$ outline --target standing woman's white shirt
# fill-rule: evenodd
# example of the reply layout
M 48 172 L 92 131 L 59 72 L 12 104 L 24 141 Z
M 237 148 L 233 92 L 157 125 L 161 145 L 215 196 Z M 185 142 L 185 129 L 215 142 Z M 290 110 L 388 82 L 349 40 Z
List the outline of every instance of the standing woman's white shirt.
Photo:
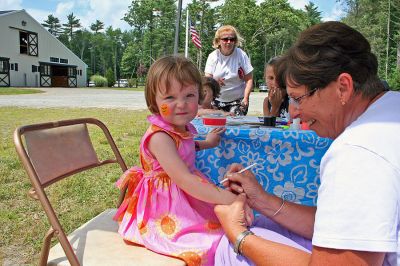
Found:
M 236 47 L 233 52 L 233 53 L 227 56 L 223 55 L 219 49 L 214 50 L 208 57 L 205 68 L 205 74 L 213 75 L 211 76 L 217 80 L 223 78 L 225 85 L 221 86 L 221 93 L 217 100 L 224 102 L 230 102 L 240 98 L 244 98 L 246 83 L 244 79 L 243 80 L 244 76 L 252 72 L 253 68 L 249 58 L 244 51 Z M 243 70 L 243 73 L 239 72 Z

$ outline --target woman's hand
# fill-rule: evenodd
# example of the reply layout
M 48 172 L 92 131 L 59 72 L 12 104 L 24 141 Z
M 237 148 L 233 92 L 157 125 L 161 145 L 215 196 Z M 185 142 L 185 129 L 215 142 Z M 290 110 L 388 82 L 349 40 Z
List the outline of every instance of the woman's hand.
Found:
M 231 242 L 234 242 L 239 234 L 247 229 L 246 214 L 245 207 L 246 209 L 246 195 L 241 193 L 231 205 L 217 205 L 214 207 L 214 211 L 218 218 L 222 226 L 224 231 Z
M 224 182 L 224 186 L 228 187 L 229 190 L 237 194 L 241 193 L 245 193 L 247 197 L 249 206 L 252 208 L 254 208 L 256 202 L 260 197 L 264 191 L 260 184 L 258 182 L 253 173 L 249 170 L 248 170 L 240 174 L 236 173 L 242 169 L 243 169 L 243 166 L 235 163 L 231 165 L 228 171 L 226 176 L 229 180 L 228 182 Z
M 225 79 L 226 78 L 219 78 L 217 81 L 221 87 L 225 85 L 225 81 L 224 83 Z
M 249 104 L 249 99 L 245 97 L 245 99 L 244 97 L 241 103 L 242 106 L 247 107 Z
M 221 134 L 223 134 L 226 130 L 226 128 L 224 127 L 216 127 L 218 128 L 213 128 L 207 135 L 205 140 L 207 143 L 207 148 L 209 148 L 216 147 L 219 143 L 221 138 Z

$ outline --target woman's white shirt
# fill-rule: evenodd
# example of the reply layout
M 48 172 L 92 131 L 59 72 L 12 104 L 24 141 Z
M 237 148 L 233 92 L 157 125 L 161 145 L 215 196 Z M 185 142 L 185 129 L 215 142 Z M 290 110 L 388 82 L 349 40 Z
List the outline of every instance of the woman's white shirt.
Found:
M 244 92 L 246 84 L 243 78 L 239 76 L 239 69 L 241 68 L 243 71 L 243 75 L 247 75 L 253 71 L 253 67 L 252 66 L 249 58 L 244 51 L 239 48 L 235 48 L 231 55 L 226 56 L 221 53 L 219 49 L 214 50 L 208 57 L 205 68 L 205 74 L 211 74 L 214 79 L 218 81 L 219 79 L 223 78 L 225 85 L 221 87 L 221 93 L 217 100 L 224 102 L 230 102 L 244 97 Z
M 330 248 L 382 252 L 387 252 L 385 258 L 384 265 L 400 265 L 400 243 L 399 239 L 400 229 L 400 136 L 400 92 L 388 92 L 375 102 L 334 141 L 322 159 L 320 168 L 321 184 L 318 191 L 317 211 L 314 228 L 313 245 Z

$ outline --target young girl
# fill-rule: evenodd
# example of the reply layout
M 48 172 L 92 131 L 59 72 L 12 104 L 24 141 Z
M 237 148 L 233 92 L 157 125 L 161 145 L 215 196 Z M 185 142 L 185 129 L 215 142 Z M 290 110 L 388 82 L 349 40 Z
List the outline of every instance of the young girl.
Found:
M 140 159 L 142 167 L 134 167 L 130 169 L 122 176 L 118 182 L 120 189 L 128 185 L 128 192 L 115 217 L 119 222 L 119 232 L 124 239 L 144 246 L 149 249 L 159 253 L 177 257 L 185 261 L 189 265 L 213 265 L 215 249 L 223 233 L 219 223 L 213 211 L 214 204 L 228 204 L 233 202 L 237 196 L 226 190 L 218 188 L 195 168 L 195 149 L 201 149 L 214 147 L 219 144 L 220 136 L 226 129 L 218 128 L 208 134 L 205 141 L 194 141 L 193 136 L 197 132 L 190 123 L 196 116 L 202 91 L 201 76 L 195 65 L 185 58 L 174 56 L 168 56 L 158 60 L 150 67 L 145 89 L 146 102 L 149 109 L 153 114 L 147 118 L 151 124 L 140 142 Z
M 224 110 L 218 110 L 213 104 L 213 100 L 219 96 L 220 94 L 220 86 L 216 80 L 215 80 L 211 77 L 203 77 L 202 81 L 203 89 L 203 98 L 200 105 L 199 106 L 198 112 L 198 116 L 213 114 L 221 114 L 226 116 L 230 115 L 234 115 L 233 113 L 222 111 Z
M 264 76 L 269 90 L 268 95 L 263 102 L 263 112 L 264 116 L 268 116 L 283 117 L 289 118 L 289 99 L 285 88 L 279 88 L 278 85 L 275 74 L 276 70 L 275 68 L 278 62 L 279 57 L 275 57 L 270 59 L 265 67 Z

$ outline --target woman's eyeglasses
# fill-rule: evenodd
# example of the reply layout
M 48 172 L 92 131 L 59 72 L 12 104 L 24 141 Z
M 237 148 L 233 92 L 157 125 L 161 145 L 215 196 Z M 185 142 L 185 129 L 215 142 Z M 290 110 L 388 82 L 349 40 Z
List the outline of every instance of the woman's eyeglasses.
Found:
M 289 104 L 292 104 L 295 108 L 299 108 L 301 104 L 302 99 L 313 95 L 315 91 L 316 91 L 320 88 L 315 88 L 311 90 L 303 95 L 300 96 L 295 98 L 289 97 Z
M 229 42 L 227 41 L 234 42 L 238 39 L 235 37 L 225 37 L 227 38 L 222 38 L 220 39 L 224 42 Z

